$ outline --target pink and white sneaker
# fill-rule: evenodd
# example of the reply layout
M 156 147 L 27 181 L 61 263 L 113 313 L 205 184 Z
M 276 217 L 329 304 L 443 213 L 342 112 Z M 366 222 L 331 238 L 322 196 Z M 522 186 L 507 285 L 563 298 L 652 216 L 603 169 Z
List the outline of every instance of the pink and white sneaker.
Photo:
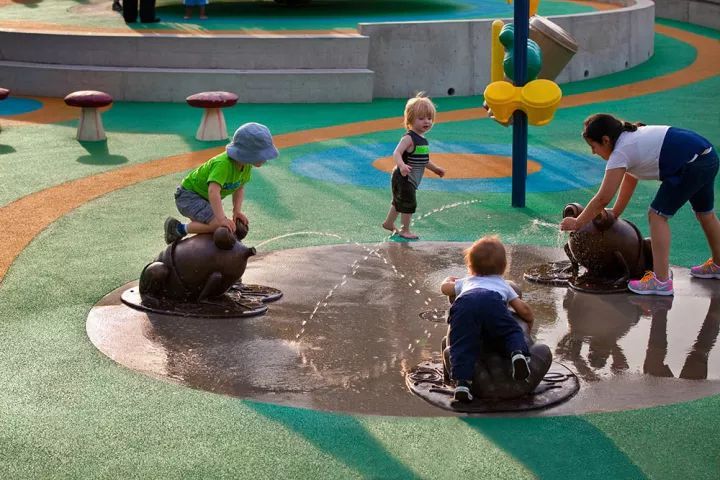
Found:
M 637 280 L 632 280 L 628 282 L 628 289 L 634 293 L 644 295 L 658 295 L 665 296 L 674 295 L 673 284 L 672 278 L 670 278 L 664 282 L 659 281 L 653 271 L 647 271 L 641 279 Z
M 720 279 L 720 266 L 714 263 L 713 258 L 709 258 L 704 264 L 692 267 L 690 273 L 693 277 L 707 279 Z

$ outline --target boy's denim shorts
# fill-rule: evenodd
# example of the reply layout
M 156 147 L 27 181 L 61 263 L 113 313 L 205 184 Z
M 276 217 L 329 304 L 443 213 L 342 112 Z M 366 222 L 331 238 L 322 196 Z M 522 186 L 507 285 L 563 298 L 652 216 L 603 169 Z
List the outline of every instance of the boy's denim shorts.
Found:
M 179 212 L 184 216 L 201 223 L 208 224 L 213 220 L 214 216 L 210 203 L 206 199 L 194 192 L 186 189 L 179 185 L 174 193 L 175 202 Z
M 664 180 L 657 192 L 655 197 L 650 206 L 650 210 L 661 216 L 668 218 L 673 216 L 685 203 L 689 201 L 694 212 L 698 214 L 711 213 L 714 209 L 714 185 L 719 166 L 718 156 L 714 148 L 710 152 L 699 156 L 693 161 L 686 164 L 674 181 Z

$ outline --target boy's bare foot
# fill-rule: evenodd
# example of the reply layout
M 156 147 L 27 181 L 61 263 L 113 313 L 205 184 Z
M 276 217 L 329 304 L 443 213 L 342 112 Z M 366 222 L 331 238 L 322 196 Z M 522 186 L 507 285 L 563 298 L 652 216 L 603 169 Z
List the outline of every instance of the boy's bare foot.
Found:
M 399 236 L 406 239 L 415 240 L 419 239 L 419 236 L 409 231 L 400 231 L 396 233 L 399 235 L 397 236 Z
M 208 16 L 206 15 L 202 15 L 199 17 L 201 20 L 205 20 L 208 19 Z
M 394 224 L 385 222 L 382 225 L 383 228 L 393 233 L 396 233 L 397 231 L 397 230 Z

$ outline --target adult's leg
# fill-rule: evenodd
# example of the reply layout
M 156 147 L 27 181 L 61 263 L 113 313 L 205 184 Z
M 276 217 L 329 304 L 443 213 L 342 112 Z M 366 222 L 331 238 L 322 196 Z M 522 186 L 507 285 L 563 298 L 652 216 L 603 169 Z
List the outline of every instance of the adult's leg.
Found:
M 667 281 L 669 277 L 669 255 L 671 235 L 668 220 L 667 218 L 651 210 L 650 209 L 648 216 L 650 227 L 651 244 L 653 257 L 653 270 L 657 279 L 663 282 Z
M 123 17 L 126 23 L 132 23 L 137 21 L 138 11 L 138 0 L 123 0 Z
M 696 217 L 700 224 L 706 237 L 708 244 L 710 248 L 713 260 L 717 265 L 720 260 L 720 222 L 714 211 L 710 212 L 702 213 L 696 213 Z
M 140 0 L 140 18 L 141 22 L 152 22 L 156 19 L 155 12 L 155 0 Z
M 702 228 L 709 246 L 713 259 L 716 264 L 720 261 L 720 223 L 714 209 L 714 190 L 715 178 L 720 167 L 720 163 L 716 153 L 713 151 L 700 157 L 696 162 L 702 162 L 698 167 L 698 175 L 705 180 L 704 184 L 690 199 L 690 203 Z

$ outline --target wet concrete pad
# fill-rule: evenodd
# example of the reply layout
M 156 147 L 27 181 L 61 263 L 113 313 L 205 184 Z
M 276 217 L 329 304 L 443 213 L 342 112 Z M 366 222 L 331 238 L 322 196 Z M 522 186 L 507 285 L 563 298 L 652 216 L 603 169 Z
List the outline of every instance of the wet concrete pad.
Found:
M 426 416 L 458 415 L 434 406 L 413 395 L 405 385 L 405 374 L 419 363 L 439 356 L 440 342 L 447 329 L 445 323 L 419 315 L 430 310 L 441 316 L 448 305 L 438 286 L 447 275 L 464 275 L 461 251 L 470 244 L 447 242 L 388 243 L 373 245 L 343 244 L 261 253 L 249 262 L 243 281 L 279 288 L 285 296 L 270 305 L 265 316 L 222 319 L 183 318 L 135 310 L 120 302 L 120 294 L 138 283 L 122 285 L 102 299 L 88 314 L 87 330 L 90 340 L 101 352 L 124 366 L 161 379 L 222 394 L 308 408 L 370 414 Z M 671 403 L 720 393 L 720 356 L 716 343 L 720 321 L 720 282 L 690 279 L 686 269 L 674 268 L 676 293 L 670 303 L 627 294 L 595 295 L 523 281 L 522 276 L 528 266 L 565 258 L 562 249 L 510 245 L 508 278 L 519 283 L 536 315 L 535 340 L 549 345 L 556 360 L 571 369 L 580 379 L 580 393 L 565 403 L 524 415 L 545 415 L 618 410 Z

